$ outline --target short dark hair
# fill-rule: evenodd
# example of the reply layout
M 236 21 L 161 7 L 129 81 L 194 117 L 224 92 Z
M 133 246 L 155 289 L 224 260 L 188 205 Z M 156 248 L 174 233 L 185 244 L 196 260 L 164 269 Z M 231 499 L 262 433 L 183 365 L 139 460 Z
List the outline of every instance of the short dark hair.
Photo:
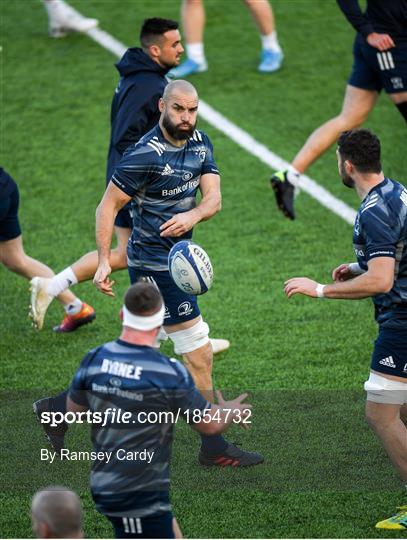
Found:
M 177 30 L 179 26 L 177 22 L 173 20 L 169 19 L 157 18 L 150 18 L 144 20 L 140 33 L 140 42 L 143 48 L 147 48 L 152 45 L 156 43 L 158 38 L 162 36 L 166 32 L 172 30 Z
M 134 315 L 148 316 L 157 312 L 163 304 L 163 299 L 157 286 L 149 282 L 141 280 L 131 286 L 127 291 L 124 298 L 124 303 L 127 309 Z
M 338 140 L 338 151 L 343 161 L 348 160 L 355 166 L 357 170 L 363 173 L 380 173 L 382 169 L 381 162 L 381 149 L 380 142 L 377 136 L 368 129 L 353 129 L 342 133 Z

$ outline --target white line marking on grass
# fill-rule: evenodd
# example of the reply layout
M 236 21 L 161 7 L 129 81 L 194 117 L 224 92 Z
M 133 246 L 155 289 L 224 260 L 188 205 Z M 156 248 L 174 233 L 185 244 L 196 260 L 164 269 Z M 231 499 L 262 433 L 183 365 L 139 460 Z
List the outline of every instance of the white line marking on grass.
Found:
M 112 36 L 106 32 L 98 28 L 94 28 L 85 33 L 88 35 L 101 46 L 114 54 L 119 57 L 123 55 L 127 49 L 125 45 L 117 40 Z
M 256 140 L 248 133 L 233 123 L 202 100 L 200 100 L 199 109 L 199 113 L 202 118 L 212 126 L 220 131 L 248 152 L 273 169 L 279 170 L 287 168 L 289 163 L 284 160 L 270 150 L 264 145 Z M 341 200 L 337 198 L 311 178 L 305 175 L 301 175 L 298 186 L 325 207 L 340 217 L 348 223 L 353 225 L 356 215 L 356 211 Z M 98 28 L 93 28 L 86 33 L 95 41 L 103 47 L 120 58 L 128 48 L 112 36 L 106 32 Z

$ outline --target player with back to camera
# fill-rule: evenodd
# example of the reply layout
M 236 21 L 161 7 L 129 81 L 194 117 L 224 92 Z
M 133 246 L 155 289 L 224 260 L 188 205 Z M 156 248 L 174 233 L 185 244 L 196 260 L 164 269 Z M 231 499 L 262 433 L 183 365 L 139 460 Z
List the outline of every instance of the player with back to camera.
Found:
M 297 154 L 288 169 L 276 172 L 271 176 L 271 182 L 276 198 L 277 206 L 288 219 L 295 219 L 294 202 L 294 188 L 298 183 L 300 175 L 306 172 L 309 166 L 336 142 L 341 132 L 360 126 L 368 117 L 375 105 L 380 92 L 384 89 L 403 117 L 407 122 L 407 0 L 367 0 L 367 8 L 365 14 L 361 11 L 358 0 L 336 0 L 348 20 L 357 32 L 353 50 L 354 60 L 351 74 L 346 89 L 342 109 L 339 115 L 329 120 L 314 131 Z
M 94 461 L 91 473 L 91 490 L 97 509 L 111 521 L 117 538 L 182 538 L 181 533 L 172 512 L 169 493 L 170 487 L 169 475 L 174 424 L 178 415 L 189 423 L 192 428 L 206 435 L 220 434 L 234 422 L 245 427 L 245 415 L 251 406 L 243 402 L 247 394 L 226 403 L 218 392 L 220 406 L 208 402 L 197 389 L 189 372 L 178 360 L 162 355 L 154 345 L 164 320 L 165 308 L 162 296 L 156 286 L 149 282 L 139 281 L 131 286 L 126 293 L 122 310 L 122 331 L 119 339 L 96 348 L 86 355 L 72 381 L 67 402 L 67 411 L 77 413 L 88 411 L 104 414 L 115 409 L 131 414 L 128 424 L 113 418 L 105 424 L 92 423 L 92 439 L 94 452 L 111 452 L 111 458 Z M 149 461 L 137 458 L 136 454 L 144 450 Z M 142 400 L 133 397 L 142 395 Z M 174 416 L 164 415 L 167 411 Z
M 177 22 L 170 19 L 156 18 L 144 19 L 140 32 L 140 47 L 128 49 L 116 66 L 121 75 L 112 100 L 111 111 L 111 132 L 107 163 L 106 182 L 108 183 L 126 148 L 130 145 L 138 142 L 140 138 L 157 124 L 160 114 L 158 103 L 168 82 L 166 75 L 171 68 L 179 64 L 183 49 Z M 58 274 L 52 280 L 33 278 L 32 283 L 32 292 L 31 311 L 35 323 L 42 324 L 47 309 L 52 299 L 68 288 L 80 282 L 93 278 L 98 264 L 97 251 L 88 253 Z M 118 246 L 110 252 L 110 265 L 113 270 L 127 269 L 127 247 L 132 227 L 132 211 L 130 203 L 117 213 L 114 229 Z M 227 339 L 210 339 L 214 354 L 222 352 L 230 346 Z M 76 318 L 66 318 L 54 330 L 61 333 L 75 328 Z
M 407 364 L 407 189 L 401 184 L 383 175 L 381 164 L 381 152 L 379 139 L 370 131 L 361 129 L 342 133 L 338 141 L 337 153 L 339 173 L 345 186 L 355 188 L 362 201 L 355 221 L 353 241 L 357 262 L 338 265 L 332 272 L 333 284 L 322 285 L 308 278 L 291 278 L 285 284 L 285 292 L 289 298 L 296 294 L 301 294 L 315 298 L 342 299 L 360 299 L 372 297 L 375 309 L 375 316 L 380 330 L 374 346 L 369 379 L 364 383 L 367 394 L 366 409 L 366 419 L 379 438 L 407 487 Z M 395 516 L 377 523 L 376 527 L 382 529 L 407 529 L 407 506 L 402 506 Z

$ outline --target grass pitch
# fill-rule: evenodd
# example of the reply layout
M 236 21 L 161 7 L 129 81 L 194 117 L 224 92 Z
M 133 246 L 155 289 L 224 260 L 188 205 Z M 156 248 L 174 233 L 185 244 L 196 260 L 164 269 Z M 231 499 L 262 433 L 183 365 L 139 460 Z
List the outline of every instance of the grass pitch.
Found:
M 367 375 L 375 327 L 370 301 L 315 301 L 304 298 L 285 299 L 282 289 L 285 278 L 304 274 L 326 283 L 334 266 L 352 258 L 351 227 L 303 193 L 297 200 L 298 221 L 290 223 L 277 212 L 268 182 L 269 169 L 204 122 L 199 123 L 213 141 L 223 183 L 223 211 L 212 220 L 196 227 L 195 238 L 209 252 L 215 268 L 215 287 L 201 299 L 201 309 L 215 336 L 230 338 L 233 347 L 214 363 L 214 381 L 228 395 L 250 389 L 254 408 L 252 429 L 247 433 L 235 427 L 227 438 L 266 455 L 264 465 L 248 470 L 206 470 L 197 466 L 198 437 L 177 425 L 172 474 L 172 498 L 175 513 L 186 537 L 393 537 L 372 527 L 406 499 L 401 484 L 376 440 L 363 421 L 363 383 Z M 2 163 L 19 184 L 21 195 L 20 215 L 26 252 L 59 271 L 94 246 L 94 211 L 102 195 L 109 133 L 110 100 L 117 80 L 113 57 L 85 36 L 75 35 L 59 40 L 47 38 L 45 13 L 40 2 L 3 0 L 0 6 L 3 41 L 1 81 L 3 127 L 1 145 Z M 354 32 L 332 0 L 273 1 L 280 41 L 286 56 L 282 70 L 270 76 L 256 73 L 260 43 L 248 10 L 237 0 L 207 1 L 206 52 L 210 71 L 190 78 L 204 100 L 287 160 L 291 159 L 312 130 L 339 110 L 352 59 L 351 49 Z M 74 292 L 97 309 L 97 322 L 71 335 L 53 335 L 52 328 L 63 315 L 57 303 L 50 307 L 43 332 L 34 333 L 27 318 L 28 282 L 0 267 L 1 299 L 2 445 L 2 537 L 30 537 L 29 498 L 39 488 L 51 483 L 61 483 L 79 491 L 85 508 L 85 532 L 88 537 L 110 537 L 112 532 L 107 521 L 96 512 L 88 490 L 88 465 L 64 462 L 49 466 L 39 461 L 39 450 L 45 444 L 29 409 L 33 400 L 66 387 L 86 350 L 119 335 L 118 313 L 128 281 L 126 272 L 117 273 L 116 299 L 101 296 L 89 282 L 76 287 Z M 178 1 L 72 1 L 81 12 L 99 19 L 101 27 L 129 46 L 135 44 L 142 19 L 153 16 L 178 18 Z M 384 172 L 406 184 L 405 124 L 396 110 L 383 95 L 367 124 L 382 140 Z M 319 182 L 356 209 L 356 194 L 341 187 L 333 148 L 307 172 Z M 73 429 L 69 445 L 83 449 L 89 442 L 86 430 Z

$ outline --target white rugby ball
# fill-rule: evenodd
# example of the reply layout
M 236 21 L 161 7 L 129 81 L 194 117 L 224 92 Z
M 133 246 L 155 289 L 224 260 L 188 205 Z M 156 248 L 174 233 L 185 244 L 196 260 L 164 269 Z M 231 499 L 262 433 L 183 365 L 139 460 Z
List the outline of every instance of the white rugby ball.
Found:
M 211 262 L 206 252 L 198 245 L 188 240 L 184 240 L 177 243 L 171 248 L 168 259 L 169 271 L 172 278 L 177 286 L 185 293 L 195 295 L 201 295 L 208 291 L 212 284 L 213 280 L 213 270 Z

